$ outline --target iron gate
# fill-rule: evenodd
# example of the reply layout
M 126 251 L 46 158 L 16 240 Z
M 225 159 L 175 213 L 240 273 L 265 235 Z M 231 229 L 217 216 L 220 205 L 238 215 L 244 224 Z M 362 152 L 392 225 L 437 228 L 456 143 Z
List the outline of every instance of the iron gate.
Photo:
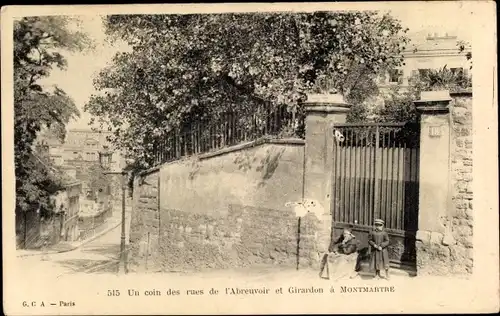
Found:
M 391 264 L 413 267 L 416 265 L 415 237 L 418 226 L 418 204 L 419 130 L 418 124 L 393 123 L 389 124 L 365 123 L 367 124 L 340 124 L 335 126 L 335 130 L 343 135 L 343 141 L 339 141 L 335 138 L 333 158 L 333 187 L 331 208 L 335 234 L 347 224 L 353 224 L 355 231 L 363 243 L 367 247 L 367 236 L 372 227 L 374 218 L 380 218 L 384 220 L 392 243 L 388 247 Z

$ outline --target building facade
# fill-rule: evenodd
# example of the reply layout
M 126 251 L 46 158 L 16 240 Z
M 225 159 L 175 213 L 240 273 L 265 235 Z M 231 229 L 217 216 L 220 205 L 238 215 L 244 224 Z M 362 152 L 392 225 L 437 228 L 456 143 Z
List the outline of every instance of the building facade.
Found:
M 404 61 L 402 66 L 388 71 L 385 75 L 380 78 L 379 84 L 381 88 L 386 88 L 397 85 L 408 86 L 410 77 L 418 75 L 422 75 L 431 70 L 441 69 L 445 66 L 453 72 L 463 72 L 468 74 L 472 62 L 466 58 L 466 54 L 471 53 L 471 47 L 466 44 L 462 52 L 459 47 L 461 40 L 457 36 L 448 34 L 436 34 L 418 35 L 413 38 L 411 43 L 403 54 Z
M 89 129 L 72 129 L 67 132 L 63 142 L 49 130 L 45 130 L 40 133 L 37 143 L 45 146 L 48 150 L 48 154 L 52 162 L 66 173 L 72 176 L 82 182 L 82 190 L 84 198 L 96 199 L 111 194 L 110 190 L 116 193 L 116 188 L 92 188 L 90 170 L 100 164 L 99 157 L 99 153 L 112 148 L 111 144 L 108 139 L 112 132 L 100 131 L 93 131 Z M 113 151 L 111 157 L 111 169 L 120 169 L 124 167 L 124 161 L 119 151 Z

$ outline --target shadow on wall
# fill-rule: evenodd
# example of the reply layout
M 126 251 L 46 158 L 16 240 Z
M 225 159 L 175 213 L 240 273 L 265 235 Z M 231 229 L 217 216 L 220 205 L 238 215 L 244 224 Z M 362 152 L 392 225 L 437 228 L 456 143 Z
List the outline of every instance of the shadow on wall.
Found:
M 270 179 L 273 175 L 277 168 L 280 160 L 286 148 L 275 149 L 277 148 L 268 148 L 264 157 L 259 158 L 254 152 L 246 151 L 241 152 L 234 160 L 233 163 L 237 165 L 239 170 L 246 172 L 251 171 L 255 166 L 255 171 L 261 173 L 261 180 L 258 185 L 260 187 L 264 186 L 266 181 Z
M 261 160 L 259 166 L 255 170 L 262 173 L 262 180 L 259 182 L 258 187 L 264 186 L 266 181 L 271 178 L 277 168 L 279 164 L 279 161 L 285 149 L 283 148 L 278 150 L 268 149 L 266 152 L 266 157 Z
M 241 151 L 232 162 L 237 165 L 239 171 L 247 172 L 255 168 L 254 170 L 261 173 L 261 180 L 258 185 L 260 187 L 264 186 L 266 181 L 272 177 L 278 166 L 281 158 L 286 148 L 275 149 L 277 148 L 268 148 L 264 157 L 259 157 L 254 151 Z M 190 162 L 189 180 L 194 180 L 199 172 L 201 167 L 199 158 Z
M 191 169 L 188 176 L 189 180 L 194 180 L 196 176 L 200 170 L 200 166 L 199 159 L 196 159 L 191 162 Z

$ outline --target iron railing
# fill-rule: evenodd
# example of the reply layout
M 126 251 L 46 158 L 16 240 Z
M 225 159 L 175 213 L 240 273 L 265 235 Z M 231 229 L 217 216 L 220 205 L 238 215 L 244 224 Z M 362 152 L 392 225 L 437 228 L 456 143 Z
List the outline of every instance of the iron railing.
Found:
M 180 159 L 184 157 L 216 151 L 226 147 L 254 140 L 264 136 L 300 136 L 304 121 L 304 116 L 300 113 L 296 113 L 288 111 L 286 106 L 274 107 L 270 105 L 264 105 L 258 107 L 250 117 L 233 111 L 224 113 L 219 119 L 208 122 L 204 121 L 196 121 L 186 126 L 183 131 L 177 130 L 170 131 L 166 136 L 162 137 L 154 143 L 153 154 L 154 152 L 153 163 L 156 166 L 163 163 Z

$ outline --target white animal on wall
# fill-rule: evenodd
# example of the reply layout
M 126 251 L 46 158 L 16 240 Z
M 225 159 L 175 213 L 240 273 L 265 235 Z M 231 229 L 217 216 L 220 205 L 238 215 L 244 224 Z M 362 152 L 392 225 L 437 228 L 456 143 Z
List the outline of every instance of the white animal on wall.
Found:
M 287 207 L 293 207 L 295 213 L 297 217 L 302 217 L 306 215 L 308 214 L 306 213 L 313 213 L 319 220 L 324 213 L 324 209 L 319 202 L 315 200 L 305 199 L 303 201 L 297 202 L 288 202 L 284 205 Z
M 335 135 L 337 141 L 339 142 L 343 142 L 345 139 L 345 138 L 339 130 L 335 130 L 334 136 Z

